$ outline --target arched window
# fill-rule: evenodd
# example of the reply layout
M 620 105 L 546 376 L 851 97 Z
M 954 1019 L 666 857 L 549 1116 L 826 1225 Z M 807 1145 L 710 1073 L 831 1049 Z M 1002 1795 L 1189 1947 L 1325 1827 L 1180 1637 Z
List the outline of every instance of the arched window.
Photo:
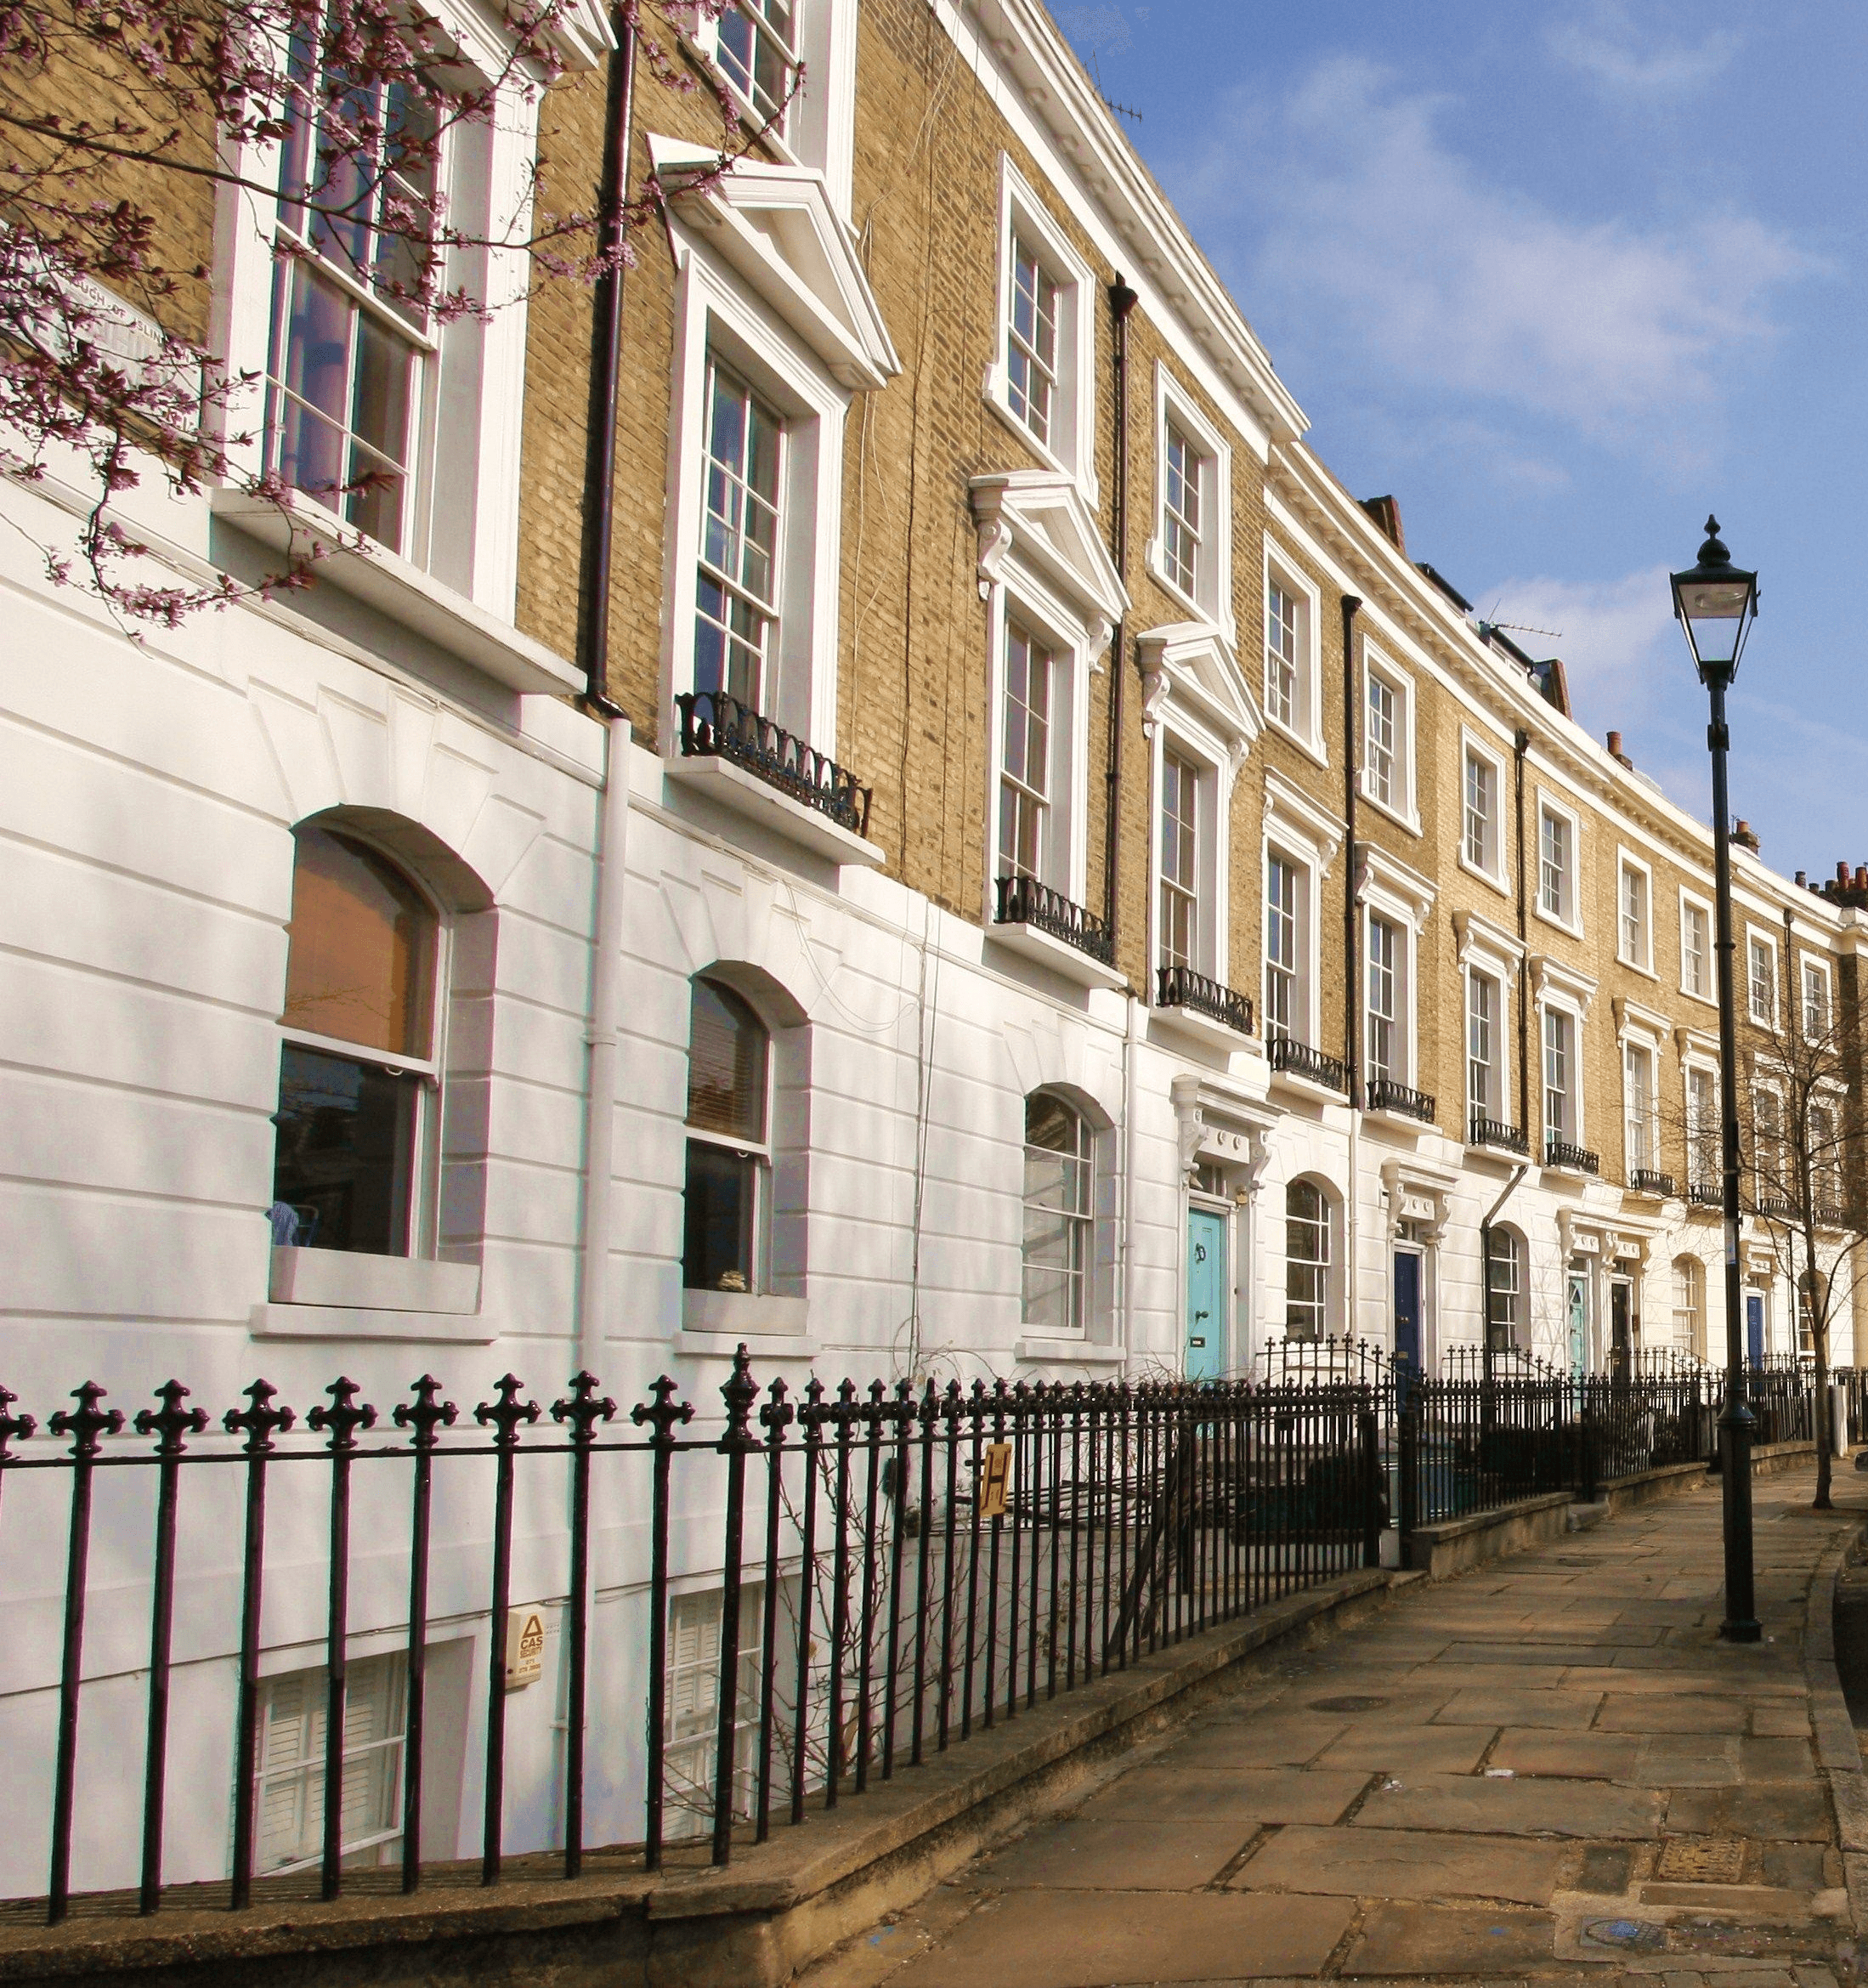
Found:
M 1702 1360 L 1706 1357 L 1706 1289 L 1704 1264 L 1696 1256 L 1682 1256 L 1674 1261 L 1674 1317 L 1676 1345 Z
M 439 920 L 427 901 L 404 874 L 379 852 L 339 830 L 309 824 L 297 831 L 271 1219 L 275 1243 L 394 1255 L 416 1251 L 439 1074 L 435 1041 Z
M 765 1026 L 742 996 L 718 981 L 698 977 L 693 983 L 688 1107 L 683 1281 L 688 1289 L 750 1294 L 762 1289 L 770 1215 L 769 1074 L 771 1039 Z
M 1516 1232 L 1508 1228 L 1495 1226 L 1490 1232 L 1486 1320 L 1489 1342 L 1494 1352 L 1525 1347 L 1523 1283 L 1523 1244 Z
M 1022 1315 L 1025 1324 L 1039 1333 L 1080 1334 L 1086 1323 L 1093 1253 L 1095 1196 L 1093 1133 L 1080 1113 L 1054 1093 L 1039 1091 L 1026 1099 Z
M 1330 1261 L 1330 1209 L 1322 1190 L 1311 1181 L 1292 1181 L 1286 1189 L 1287 1220 L 1287 1336 L 1297 1339 L 1317 1339 L 1325 1335 L 1327 1322 L 1327 1286 Z

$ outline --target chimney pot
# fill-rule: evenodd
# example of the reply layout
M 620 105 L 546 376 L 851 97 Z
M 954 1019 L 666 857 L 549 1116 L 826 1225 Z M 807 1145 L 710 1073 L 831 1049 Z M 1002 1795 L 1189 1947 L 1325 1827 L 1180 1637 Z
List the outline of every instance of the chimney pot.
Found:
M 1622 749 L 1622 733 L 1617 730 L 1610 730 L 1606 735 L 1607 749 L 1611 756 L 1620 757 Z
M 1836 867 L 1836 881 L 1840 885 L 1846 886 L 1849 881 L 1849 867 L 1846 862 L 1838 862 Z
M 1806 872 L 1802 869 L 1798 869 L 1794 874 L 1794 881 L 1800 887 L 1809 888 Z

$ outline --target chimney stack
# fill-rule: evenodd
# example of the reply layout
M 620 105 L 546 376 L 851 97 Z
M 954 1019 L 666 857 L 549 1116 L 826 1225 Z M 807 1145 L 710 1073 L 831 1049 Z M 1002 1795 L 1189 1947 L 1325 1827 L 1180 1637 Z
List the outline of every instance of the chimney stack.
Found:
M 1620 730 L 1610 730 L 1606 734 L 1607 750 L 1610 756 L 1630 770 L 1633 770 L 1633 762 L 1623 750 L 1622 734 Z
M 1761 846 L 1760 840 L 1752 830 L 1747 820 L 1741 817 L 1735 822 L 1730 840 L 1755 854 L 1759 852 Z

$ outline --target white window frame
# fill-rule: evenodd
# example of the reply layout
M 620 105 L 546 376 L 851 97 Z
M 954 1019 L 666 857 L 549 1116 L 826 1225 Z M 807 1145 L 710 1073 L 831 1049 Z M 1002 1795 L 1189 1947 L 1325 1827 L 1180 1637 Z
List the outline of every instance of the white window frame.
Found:
M 1686 1173 L 1682 1187 L 1721 1187 L 1723 1180 L 1723 1155 L 1719 1077 L 1716 1045 L 1705 1045 L 1702 1039 L 1684 1037 L 1681 1053 L 1683 1139 Z M 1710 1101 L 1710 1117 L 1701 1124 L 1693 1104 L 1695 1078 L 1705 1078 Z M 1695 1171 L 1696 1147 L 1704 1153 L 1707 1169 L 1703 1174 Z
M 1541 1101 L 1539 1164 L 1544 1164 L 1553 1139 L 1580 1147 L 1587 1144 L 1583 1136 L 1582 1017 L 1572 1005 L 1562 1000 L 1540 1000 L 1536 1008 Z M 1547 1031 L 1552 1017 L 1569 1023 L 1568 1067 L 1563 1093 L 1571 1122 L 1559 1130 L 1553 1129 L 1550 1121 L 1549 1043 Z
M 1416 836 L 1422 833 L 1418 808 L 1416 778 L 1416 688 L 1412 676 L 1365 636 L 1361 688 L 1361 705 L 1359 735 L 1362 747 L 1358 787 L 1364 800 Z M 1369 763 L 1371 683 L 1379 680 L 1393 698 L 1395 738 L 1390 797 L 1384 801 L 1376 790 Z
M 1616 958 L 1620 963 L 1650 978 L 1657 977 L 1653 967 L 1655 909 L 1652 865 L 1625 847 L 1618 846 L 1616 879 Z M 1626 886 L 1630 878 L 1639 880 L 1640 913 L 1635 945 L 1631 949 L 1627 931 Z
M 1798 1028 L 1807 1040 L 1810 1035 L 1809 1016 L 1809 986 L 1810 976 L 1814 973 L 1821 982 L 1824 1015 L 1820 1033 L 1826 1034 L 1833 1026 L 1835 1016 L 1833 980 L 1829 961 L 1822 954 L 1800 949 L 1798 955 L 1798 999 L 1797 1018 Z
M 1260 957 L 1269 974 L 1269 864 L 1274 854 L 1294 865 L 1299 875 L 1298 973 L 1292 1036 L 1311 1046 L 1319 1046 L 1320 891 L 1340 844 L 1342 824 L 1295 784 L 1274 770 L 1266 771 L 1264 818 L 1259 877 L 1261 903 Z M 1262 1011 L 1267 1026 L 1271 1008 L 1267 1001 Z M 1269 983 L 1261 974 L 1261 994 Z
M 1510 892 L 1505 873 L 1505 826 L 1506 763 L 1501 752 L 1469 727 L 1461 727 L 1458 796 L 1458 866 L 1509 898 Z M 1486 863 L 1475 863 L 1469 852 L 1469 826 L 1467 818 L 1468 765 L 1475 759 L 1491 768 L 1493 808 Z
M 1661 1127 L 1659 1102 L 1660 1046 L 1654 1039 L 1639 1032 L 1623 1030 L 1620 1046 L 1622 1054 L 1624 1153 L 1624 1180 L 1639 1166 L 1642 1170 L 1664 1171 L 1661 1165 Z M 1631 1133 L 1638 1124 L 1634 1110 L 1633 1060 L 1638 1056 L 1646 1058 L 1648 1090 L 1639 1128 L 1645 1154 L 1638 1160 L 1629 1150 Z
M 1265 566 L 1261 594 L 1261 641 L 1258 688 L 1266 722 L 1276 728 L 1321 766 L 1328 766 L 1328 751 L 1322 733 L 1320 589 L 1304 576 L 1302 568 L 1267 535 L 1265 541 Z M 1292 712 L 1288 721 L 1277 716 L 1269 682 L 1270 592 L 1274 582 L 1297 602 L 1300 615 Z
M 1523 951 L 1514 934 L 1480 914 L 1457 910 L 1454 915 L 1460 973 L 1459 1047 L 1460 1089 L 1463 1111 L 1460 1142 L 1469 1143 L 1474 1107 L 1470 1080 L 1471 981 L 1475 974 L 1494 983 L 1499 997 L 1494 1027 L 1496 1047 L 1489 1068 L 1495 1074 L 1499 1107 L 1485 1114 L 1497 1123 L 1529 1133 L 1529 1127 L 1519 1125 L 1514 1113 L 1513 1058 L 1508 1052 L 1512 1041 L 1511 1005 L 1519 972 L 1523 970 Z
M 1717 968 L 1716 950 L 1716 919 L 1713 907 L 1695 892 L 1683 886 L 1679 892 L 1679 990 L 1684 997 L 1716 1006 Z M 1690 983 L 1688 973 L 1687 937 L 1690 908 L 1704 917 L 1704 987 L 1696 990 Z
M 1395 1052 L 1389 1074 L 1390 1080 L 1412 1088 L 1418 1088 L 1418 988 L 1420 948 L 1436 892 L 1431 881 L 1373 843 L 1357 850 L 1357 895 L 1361 920 L 1363 1056 L 1368 1049 L 1367 963 L 1370 957 L 1369 920 L 1378 916 L 1395 930 Z
M 1466 1130 L 1469 1136 L 1471 1119 L 1481 1115 L 1501 1125 L 1512 1125 L 1509 1058 L 1503 1053 L 1508 1035 L 1509 983 L 1489 962 L 1469 964 L 1462 973 L 1462 1068 L 1465 1104 Z M 1497 1108 L 1480 1112 L 1471 1074 L 1478 1060 L 1473 1053 L 1473 1026 L 1477 1003 L 1474 994 L 1475 982 L 1482 982 L 1493 991 L 1494 1008 L 1487 1021 L 1492 1034 L 1489 1056 L 1483 1066 L 1493 1079 L 1497 1096 Z
M 759 1007 L 728 977 L 704 970 L 689 979 L 690 1060 L 694 985 L 704 978 L 733 994 L 751 1013 L 765 1035 L 765 1073 L 760 1116 L 764 1132 L 759 1139 L 744 1138 L 694 1125 L 684 1114 L 682 1124 L 683 1194 L 684 1213 L 688 1145 L 702 1145 L 751 1159 L 753 1198 L 748 1288 L 744 1294 L 716 1292 L 711 1287 L 688 1287 L 683 1280 L 684 1294 L 769 1297 L 774 1294 L 773 1243 L 777 1149 L 775 1135 L 778 1108 L 778 1033 Z
M 1160 910 L 1163 866 L 1162 801 L 1165 756 L 1169 751 L 1193 769 L 1196 779 L 1196 939 L 1192 970 L 1226 985 L 1229 969 L 1230 818 L 1234 766 L 1231 754 L 1216 740 L 1178 716 L 1157 726 L 1151 751 L 1149 958 L 1157 968 L 1166 964 Z
M 1317 1304 L 1319 1329 L 1314 1344 L 1328 1339 L 1342 1312 L 1343 1295 L 1341 1199 L 1331 1186 L 1314 1173 L 1304 1172 L 1284 1182 L 1283 1208 L 1278 1217 L 1280 1248 L 1285 1266 L 1283 1328 L 1288 1331 L 1290 1298 L 1290 1266 L 1298 1260 L 1290 1256 L 1288 1241 L 1288 1195 L 1292 1187 L 1305 1184 L 1315 1189 L 1321 1203 L 1323 1259 L 1320 1265 L 1322 1296 Z
M 1007 154 L 1002 155 L 999 224 L 999 282 L 993 357 L 984 378 L 984 397 L 994 411 L 1042 462 L 1070 477 L 1093 506 L 1098 491 L 1095 467 L 1095 281 L 1091 270 Z M 1021 242 L 1038 256 L 1058 292 L 1056 406 L 1049 440 L 1041 440 L 1013 410 L 1006 352 L 1015 290 L 1015 250 Z
M 1552 1137 L 1559 1136 L 1565 1143 L 1587 1148 L 1587 1073 L 1585 1028 L 1597 984 L 1593 978 L 1546 956 L 1533 960 L 1533 1021 L 1540 1135 L 1533 1151 L 1537 1164 L 1543 1164 Z M 1562 1134 L 1554 1135 L 1548 1122 L 1548 1084 L 1545 1017 L 1550 1011 L 1565 1015 L 1571 1020 L 1571 1070 L 1565 1096 L 1571 1106 L 1571 1124 Z
M 673 698 L 693 688 L 693 653 L 699 557 L 704 530 L 707 379 L 710 357 L 722 361 L 783 417 L 777 652 L 769 663 L 765 716 L 832 758 L 837 757 L 837 616 L 841 587 L 841 450 L 848 396 L 818 358 L 761 308 L 732 271 L 688 245 L 676 284 L 671 430 L 668 467 L 669 541 L 662 671 L 665 751 L 673 753 L 679 728 Z
M 370 558 L 393 574 L 404 567 L 508 622 L 517 611 L 522 424 L 528 360 L 527 304 L 532 271 L 524 249 L 461 249 L 449 252 L 440 289 L 464 287 L 485 298 L 489 316 L 464 315 L 430 334 L 437 354 L 428 371 L 410 524 L 399 554 L 371 544 Z M 210 348 L 223 358 L 234 389 L 213 418 L 235 483 L 259 478 L 265 452 L 264 411 L 280 201 L 251 189 L 277 182 L 280 147 L 247 141 L 232 148 L 229 183 L 218 189 Z M 445 139 L 441 181 L 457 224 L 524 239 L 529 228 L 540 97 L 516 76 L 499 91 L 497 112 L 489 123 L 458 125 Z M 433 9 L 467 64 L 490 82 L 504 71 L 508 57 L 483 18 L 458 0 L 433 0 Z M 358 533 L 307 496 L 292 507 L 313 536 L 354 545 Z
M 1220 631 L 1228 643 L 1237 639 L 1232 597 L 1231 449 L 1226 439 L 1165 365 L 1158 362 L 1156 371 L 1156 470 L 1154 530 L 1145 552 L 1147 569 L 1164 589 Z M 1185 589 L 1173 578 L 1165 557 L 1165 497 L 1169 428 L 1178 429 L 1199 456 L 1202 518 L 1192 590 Z
M 1574 937 L 1582 937 L 1580 881 L 1582 824 L 1580 814 L 1541 785 L 1537 790 L 1534 885 L 1530 909 L 1533 915 Z M 1568 836 L 1568 864 L 1563 878 L 1562 907 L 1554 914 L 1545 903 L 1543 888 L 1544 826 L 1547 817 L 1565 826 Z
M 1776 1028 L 1779 1006 L 1782 998 L 1782 972 L 1775 934 L 1765 928 L 1746 925 L 1743 954 L 1745 1017 L 1755 1026 L 1772 1030 Z M 1754 947 L 1763 946 L 1771 961 L 1771 986 L 1768 1015 L 1758 1014 L 1753 971 Z

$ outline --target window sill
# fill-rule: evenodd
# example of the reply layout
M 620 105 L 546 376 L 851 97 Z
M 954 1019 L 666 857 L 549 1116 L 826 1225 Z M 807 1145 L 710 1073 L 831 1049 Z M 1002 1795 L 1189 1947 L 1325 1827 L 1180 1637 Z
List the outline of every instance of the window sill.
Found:
M 1125 1363 L 1125 1356 L 1120 1349 L 1107 1344 L 1076 1339 L 1043 1338 L 1023 1336 L 1015 1342 L 1014 1356 L 1016 1363 L 1030 1365 L 1061 1365 L 1118 1369 Z
M 300 1306 L 427 1313 L 472 1317 L 478 1313 L 482 1272 L 473 1264 L 292 1246 L 275 1246 L 271 1252 L 269 1297 L 273 1306 Z
M 1618 954 L 1616 960 L 1617 965 L 1642 977 L 1658 983 L 1660 977 L 1656 971 L 1650 966 Z
M 838 865 L 880 867 L 886 860 L 885 850 L 757 778 L 748 770 L 717 756 L 665 758 L 664 769 L 668 779 L 705 796 L 721 807 L 757 822 L 828 862 Z
M 1462 852 L 1457 860 L 1460 869 L 1486 883 L 1501 896 L 1509 901 L 1511 894 L 1509 886 L 1500 877 L 1473 863 Z
M 1003 362 L 996 363 L 988 372 L 983 399 L 999 420 L 1033 455 L 1042 466 L 1070 480 L 1093 509 L 1098 501 L 1097 483 L 1093 469 L 1073 463 L 1039 438 L 1011 409 L 1005 386 Z
M 1293 1070 L 1277 1068 L 1274 1065 L 1269 1079 L 1273 1089 L 1287 1090 L 1298 1096 L 1347 1109 L 1349 1101 L 1344 1093 L 1326 1084 Z
M 279 506 L 224 486 L 209 493 L 212 516 L 280 553 L 308 540 L 331 553 L 316 564 L 320 583 L 337 587 L 518 694 L 559 695 L 584 688 L 583 673 L 542 644 L 388 549 L 368 541 L 311 500 L 289 493 Z
M 1368 790 L 1365 779 L 1364 784 L 1359 784 L 1359 796 L 1362 801 L 1410 835 L 1418 838 L 1424 833 L 1418 813 L 1412 809 L 1403 809 L 1390 802 L 1383 801 Z
M 1254 1046 L 1254 1039 L 1243 1031 L 1192 1007 L 1178 1005 L 1152 1006 L 1150 1011 L 1159 1023 L 1208 1047 L 1228 1053 L 1241 1051 Z
M 1090 989 L 1118 989 L 1127 983 L 1124 974 L 1032 923 L 993 923 L 987 927 L 988 938 L 1045 966 Z
M 1584 935 L 1580 921 L 1570 921 L 1557 917 L 1544 909 L 1540 903 L 1533 901 L 1531 909 L 1531 915 L 1543 923 L 1573 939 L 1581 942 Z
M 1197 592 L 1191 593 L 1169 575 L 1160 552 L 1159 535 L 1150 541 L 1145 553 L 1145 569 L 1172 601 L 1184 606 L 1192 618 L 1217 629 L 1229 644 L 1237 645 L 1237 629 L 1230 603 L 1211 603 L 1198 598 L 1197 583 L 1201 575 L 1197 573 Z
M 481 1314 L 270 1303 L 253 1306 L 249 1329 L 255 1339 L 276 1339 L 396 1341 L 478 1345 L 491 1344 L 496 1334 Z
M 1717 1010 L 1717 1000 L 1713 994 L 1696 992 L 1683 984 L 1678 990 L 1683 998 L 1690 1000 L 1709 1008 Z
M 1267 728 L 1295 746 L 1320 767 L 1327 769 L 1330 763 L 1327 749 L 1320 739 L 1307 736 L 1267 712 L 1265 720 Z
M 682 1294 L 682 1330 L 687 1335 L 698 1333 L 748 1336 L 804 1338 L 807 1326 L 807 1301 L 802 1298 L 767 1294 L 748 1294 L 684 1288 Z

